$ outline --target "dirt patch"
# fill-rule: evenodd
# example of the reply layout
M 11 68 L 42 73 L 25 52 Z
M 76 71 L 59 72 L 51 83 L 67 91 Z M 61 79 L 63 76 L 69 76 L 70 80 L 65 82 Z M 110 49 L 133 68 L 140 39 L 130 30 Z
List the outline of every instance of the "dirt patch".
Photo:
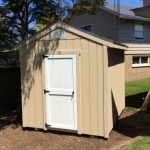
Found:
M 110 136 L 108 140 L 98 137 L 93 137 L 84 135 L 80 136 L 76 134 L 72 134 L 60 132 L 49 131 L 45 133 L 41 130 L 36 131 L 32 129 L 28 129 L 24 131 L 22 131 L 21 122 L 21 116 L 20 107 L 19 105 L 15 106 L 7 107 L 0 108 L 0 138 L 1 136 L 0 145 L 0 150 L 13 150 L 11 149 L 20 150 L 39 150 L 44 150 L 42 149 L 49 150 L 77 150 L 75 149 L 84 150 L 107 150 L 126 141 L 130 140 L 138 136 L 145 131 L 143 127 L 146 124 L 141 122 L 141 118 L 145 118 L 147 120 L 147 115 L 142 113 L 138 113 L 134 114 L 130 113 L 131 112 L 124 111 L 110 134 Z M 141 123 L 141 124 L 136 125 L 138 124 L 136 123 Z

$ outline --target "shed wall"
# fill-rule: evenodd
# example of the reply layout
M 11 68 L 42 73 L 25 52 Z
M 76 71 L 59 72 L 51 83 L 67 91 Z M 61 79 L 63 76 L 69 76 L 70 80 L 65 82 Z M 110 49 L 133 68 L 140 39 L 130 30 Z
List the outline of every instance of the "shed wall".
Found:
M 44 111 L 46 111 L 43 105 L 43 101 L 45 101 L 43 94 L 44 86 L 43 79 L 44 77 L 42 71 L 42 62 L 43 64 L 42 54 L 59 54 L 64 52 L 67 54 L 73 53 L 74 50 L 80 52 L 79 61 L 78 59 L 79 64 L 77 69 L 81 71 L 77 72 L 81 82 L 77 86 L 80 96 L 78 100 L 78 115 L 78 122 L 80 120 L 81 126 L 78 126 L 80 133 L 85 134 L 104 136 L 103 113 L 103 79 L 103 46 L 83 38 L 71 33 L 67 32 L 67 39 L 55 40 L 50 39 L 50 33 L 36 41 L 34 41 L 27 46 L 22 48 L 20 51 L 21 65 L 21 73 L 22 91 L 23 123 L 23 127 L 28 127 L 39 128 L 44 129 Z
M 124 74 L 124 52 L 116 49 L 113 49 L 109 48 L 108 51 L 108 131 L 111 131 L 113 127 L 116 122 L 122 111 L 125 107 L 125 88 L 124 81 L 125 83 Z

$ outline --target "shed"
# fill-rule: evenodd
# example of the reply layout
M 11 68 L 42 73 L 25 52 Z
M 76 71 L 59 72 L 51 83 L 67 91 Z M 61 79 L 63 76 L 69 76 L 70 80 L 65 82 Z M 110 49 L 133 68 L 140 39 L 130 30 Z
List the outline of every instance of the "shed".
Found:
M 52 130 L 72 132 L 79 134 L 93 135 L 108 138 L 109 134 L 118 118 L 125 106 L 124 71 L 124 50 L 128 50 L 126 47 L 118 44 L 114 44 L 113 41 L 100 37 L 92 33 L 82 30 L 61 22 L 57 22 L 31 37 L 20 43 L 16 48 L 20 50 L 21 81 L 22 87 L 22 105 L 23 127 L 39 128 L 45 130 Z

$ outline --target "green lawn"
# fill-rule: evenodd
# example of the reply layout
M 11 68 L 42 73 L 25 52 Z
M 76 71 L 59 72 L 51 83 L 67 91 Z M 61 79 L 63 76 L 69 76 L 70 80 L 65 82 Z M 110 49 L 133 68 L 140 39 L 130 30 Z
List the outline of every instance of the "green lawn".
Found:
M 143 103 L 144 102 L 142 98 L 145 98 L 148 92 L 149 90 L 150 92 L 150 79 L 148 79 L 144 80 L 138 81 L 126 83 L 125 85 L 126 105 L 126 109 L 130 111 L 134 111 L 141 107 Z M 144 136 L 143 139 L 140 140 L 136 142 L 127 148 L 126 148 L 122 150 L 150 150 L 150 136 Z
M 142 105 L 144 101 L 143 98 L 145 98 L 148 92 L 149 90 L 150 92 L 150 79 L 146 79 L 144 80 L 137 81 L 131 82 L 129 82 L 125 84 L 125 90 L 126 88 L 125 92 L 126 98 L 125 97 L 126 101 L 126 109 L 130 111 L 133 111 L 139 109 Z
M 127 148 L 123 149 L 124 150 L 150 150 L 150 136 L 146 136 L 148 137 L 142 137 L 144 138 L 136 142 Z

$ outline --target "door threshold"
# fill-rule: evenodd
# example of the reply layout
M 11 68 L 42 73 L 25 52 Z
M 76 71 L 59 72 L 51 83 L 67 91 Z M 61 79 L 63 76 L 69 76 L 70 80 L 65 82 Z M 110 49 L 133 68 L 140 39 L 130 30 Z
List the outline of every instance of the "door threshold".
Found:
M 78 133 L 78 131 L 76 130 L 65 129 L 53 128 L 49 126 L 48 125 L 47 130 L 58 131 L 72 133 Z

